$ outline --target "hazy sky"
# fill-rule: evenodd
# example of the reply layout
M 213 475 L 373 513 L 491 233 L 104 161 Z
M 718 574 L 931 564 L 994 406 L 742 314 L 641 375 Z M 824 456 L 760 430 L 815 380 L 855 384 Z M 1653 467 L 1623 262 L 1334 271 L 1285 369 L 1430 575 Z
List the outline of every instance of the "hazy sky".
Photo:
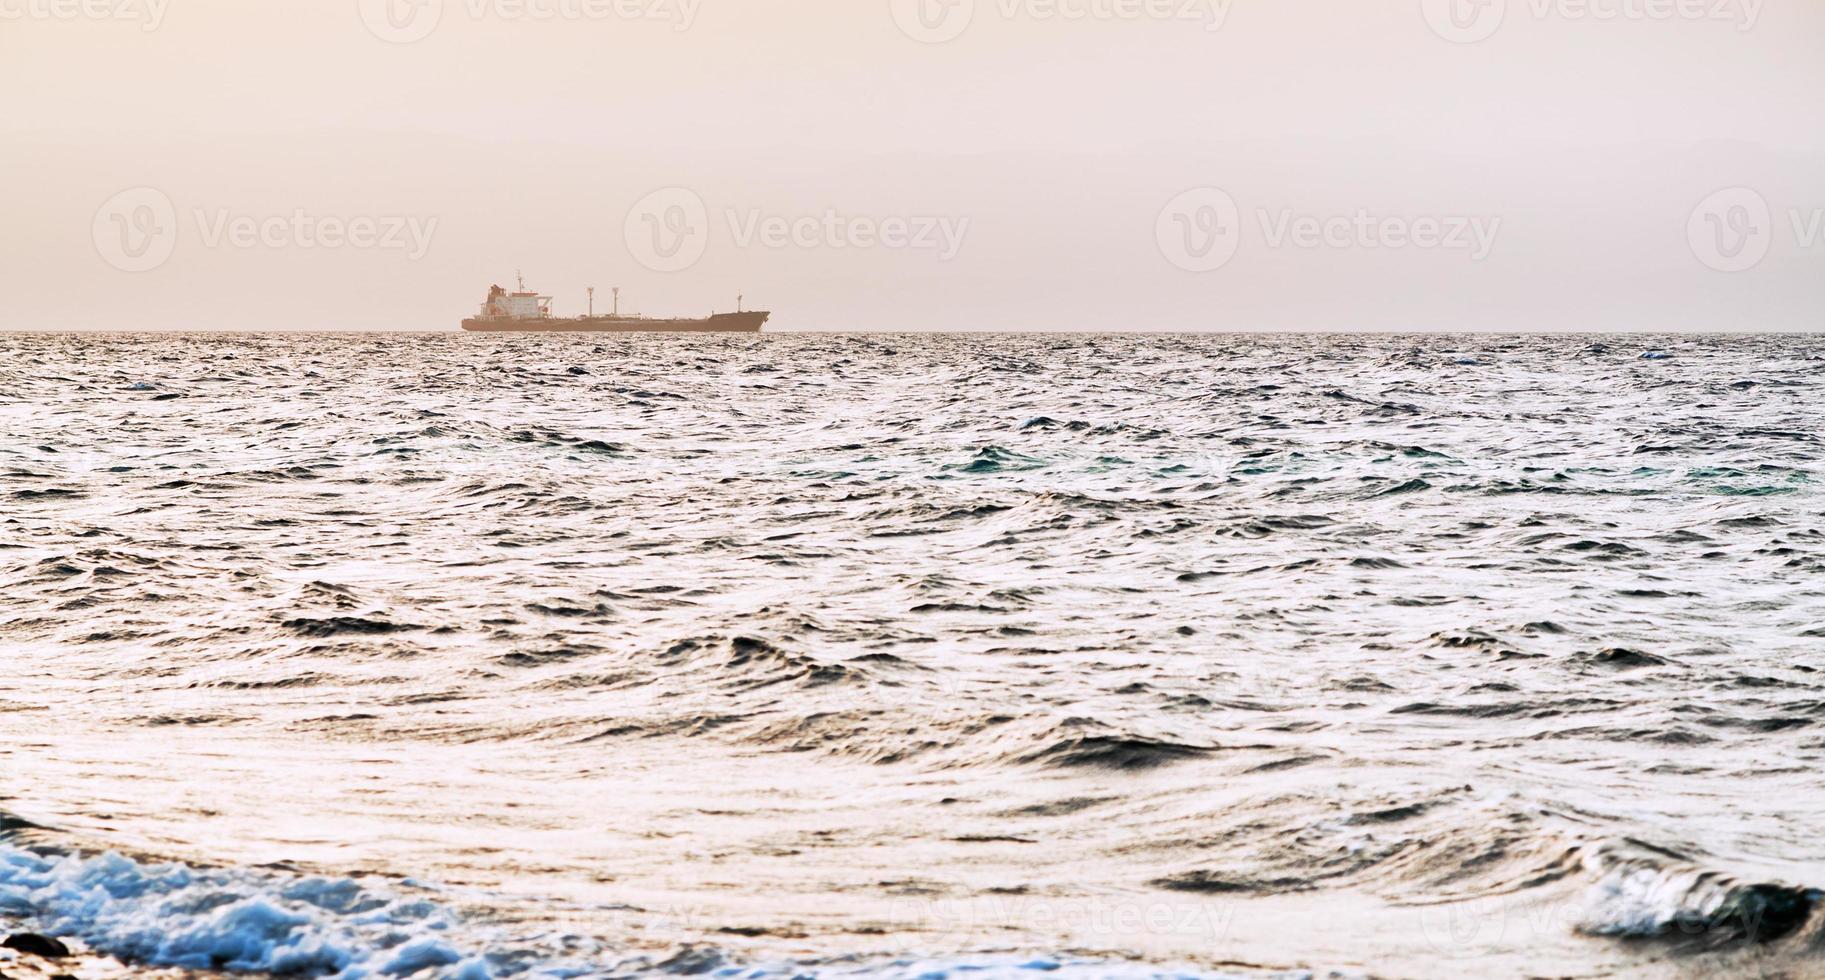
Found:
M 450 328 L 518 269 L 565 314 L 582 312 L 585 286 L 623 287 L 624 309 L 694 315 L 747 302 L 776 312 L 771 329 L 1814 329 L 1825 307 L 1825 7 L 1806 0 L 408 0 L 0 0 L 0 287 L 8 299 L 0 328 Z

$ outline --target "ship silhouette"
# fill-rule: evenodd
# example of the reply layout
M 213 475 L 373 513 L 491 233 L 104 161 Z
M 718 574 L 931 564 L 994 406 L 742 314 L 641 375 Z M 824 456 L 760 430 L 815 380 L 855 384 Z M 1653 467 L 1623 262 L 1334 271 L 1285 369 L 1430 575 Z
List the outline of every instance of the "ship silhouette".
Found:
M 491 287 L 478 315 L 461 321 L 462 330 L 473 332 L 733 332 L 758 333 L 770 317 L 768 311 L 744 311 L 739 296 L 735 313 L 714 313 L 702 318 L 675 318 L 619 314 L 619 287 L 613 290 L 613 307 L 610 315 L 598 316 L 593 313 L 594 288 L 589 289 L 589 313 L 583 317 L 567 318 L 554 317 L 550 311 L 553 298 L 526 289 L 523 277 L 517 277 L 518 289 L 510 293 L 498 284 Z

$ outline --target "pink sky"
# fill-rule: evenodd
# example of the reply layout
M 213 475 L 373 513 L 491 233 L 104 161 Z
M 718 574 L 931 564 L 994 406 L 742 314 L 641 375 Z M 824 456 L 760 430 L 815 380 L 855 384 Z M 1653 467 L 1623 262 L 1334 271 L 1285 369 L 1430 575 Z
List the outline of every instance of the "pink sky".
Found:
M 585 286 L 622 287 L 626 308 L 693 315 L 747 301 L 776 311 L 770 329 L 1813 329 L 1825 307 L 1824 5 L 1786 0 L 1440 0 L 590 0 L 396 0 L 303 2 L 224 0 L 0 0 L 0 160 L 2 328 L 448 329 L 518 268 L 566 314 L 582 311 Z

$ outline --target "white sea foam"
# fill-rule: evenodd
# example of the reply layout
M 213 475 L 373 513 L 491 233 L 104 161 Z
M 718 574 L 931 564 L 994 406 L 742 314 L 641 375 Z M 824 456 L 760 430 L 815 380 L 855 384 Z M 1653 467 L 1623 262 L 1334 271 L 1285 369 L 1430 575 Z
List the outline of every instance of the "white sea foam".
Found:
M 179 864 L 146 865 L 112 853 L 92 857 L 37 853 L 0 843 L 0 911 L 26 918 L 44 932 L 79 939 L 97 951 L 152 965 L 183 968 L 339 976 L 352 980 L 372 975 L 446 977 L 456 980 L 487 980 L 494 972 L 487 961 L 453 937 L 458 918 L 444 905 L 421 896 L 380 890 L 353 880 L 286 876 L 243 870 L 198 870 Z
M 515 940 L 495 930 L 468 925 L 433 889 L 395 889 L 349 879 L 294 876 L 247 869 L 195 869 L 179 863 L 144 864 L 113 853 L 92 856 L 32 851 L 0 842 L 0 913 L 21 917 L 48 934 L 78 939 L 96 951 L 152 966 L 339 978 L 414 977 L 423 980 L 487 980 L 499 976 L 527 975 L 568 978 L 682 975 L 751 980 L 806 977 L 865 978 L 869 980 L 1013 980 L 1043 976 L 1063 980 L 1192 980 L 1216 975 L 1137 963 L 997 954 L 958 958 L 894 959 L 849 958 L 819 963 L 740 964 L 716 950 L 695 948 L 656 963 L 641 959 L 581 961 L 537 940 Z M 1290 980 L 1311 974 L 1276 974 Z
M 1594 935 L 1627 936 L 1657 936 L 1676 926 L 1683 919 L 1705 920 L 1717 914 L 1727 894 L 1721 889 L 1705 889 L 1696 870 L 1665 870 L 1648 865 L 1625 865 L 1609 871 L 1589 890 L 1582 929 Z

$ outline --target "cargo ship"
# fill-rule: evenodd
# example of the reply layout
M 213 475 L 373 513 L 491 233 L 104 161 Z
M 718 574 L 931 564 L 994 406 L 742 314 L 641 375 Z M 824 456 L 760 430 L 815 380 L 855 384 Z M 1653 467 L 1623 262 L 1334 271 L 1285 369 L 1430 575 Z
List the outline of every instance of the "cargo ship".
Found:
M 598 316 L 593 313 L 594 289 L 589 289 L 589 313 L 583 317 L 569 318 L 554 317 L 551 311 L 552 297 L 526 290 L 521 276 L 517 291 L 509 292 L 498 285 L 492 286 L 477 316 L 462 320 L 462 330 L 473 332 L 722 332 L 759 333 L 771 315 L 765 311 L 744 311 L 739 297 L 735 313 L 713 313 L 703 318 L 666 318 L 619 314 L 619 288 L 613 290 L 613 309 L 608 315 Z

